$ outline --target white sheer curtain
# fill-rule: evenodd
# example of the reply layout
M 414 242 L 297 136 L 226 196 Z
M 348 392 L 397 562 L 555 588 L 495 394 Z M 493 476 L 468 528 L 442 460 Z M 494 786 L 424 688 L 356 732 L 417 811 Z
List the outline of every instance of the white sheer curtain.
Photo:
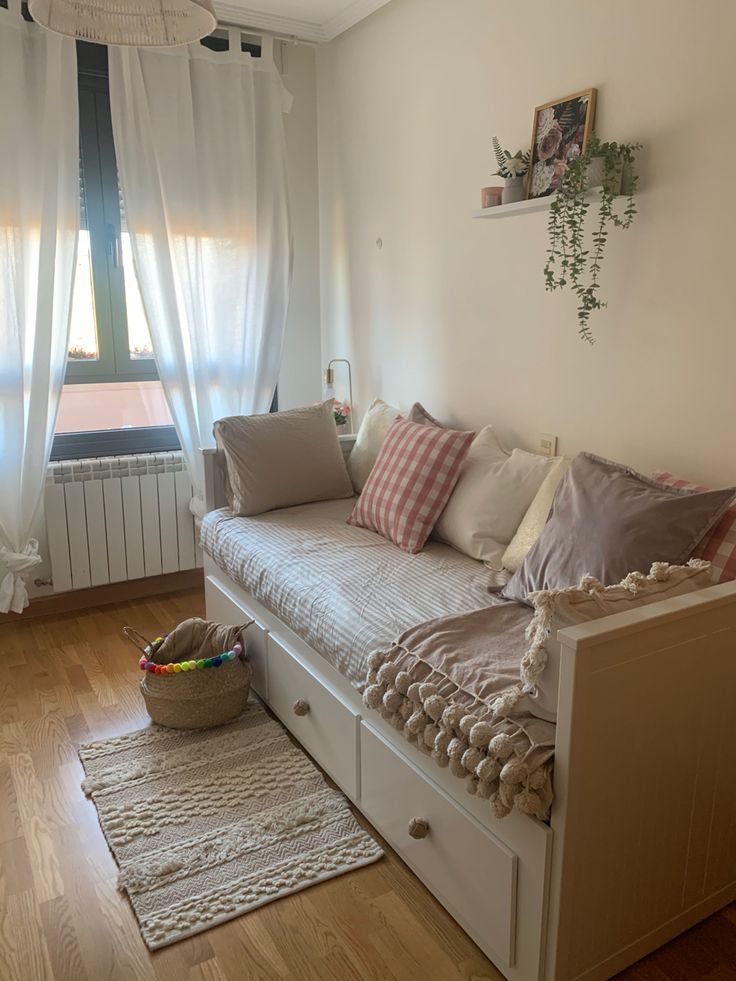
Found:
M 29 604 L 25 578 L 39 561 L 38 542 L 30 537 L 40 506 L 66 362 L 71 301 L 79 221 L 79 154 L 76 52 L 74 41 L 48 32 L 21 19 L 19 0 L 11 0 L 9 9 L 0 9 L 0 360 L 0 613 L 20 612 Z
M 159 372 L 195 490 L 194 513 L 200 509 L 205 477 L 198 447 L 212 445 L 212 423 L 221 416 L 268 411 L 278 378 L 291 278 L 291 241 L 282 114 L 291 103 L 273 61 L 272 44 L 265 43 L 261 60 L 240 52 L 240 34 L 231 32 L 229 51 L 216 54 L 198 44 L 168 49 L 109 48 L 109 69 L 113 131 L 124 204 L 136 269 Z

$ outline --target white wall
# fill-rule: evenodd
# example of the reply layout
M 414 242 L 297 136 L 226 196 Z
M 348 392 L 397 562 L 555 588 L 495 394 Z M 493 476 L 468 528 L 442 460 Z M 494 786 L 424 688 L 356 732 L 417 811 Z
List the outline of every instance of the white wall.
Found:
M 291 300 L 285 335 L 282 367 L 279 382 L 279 406 L 284 409 L 310 404 L 320 398 L 321 386 L 320 308 L 319 283 L 319 235 L 316 78 L 315 51 L 311 46 L 286 44 L 282 46 L 284 83 L 295 99 L 291 111 L 285 118 L 288 171 L 294 242 L 294 262 Z
M 473 428 L 492 421 L 507 441 L 534 448 L 539 430 L 557 433 L 565 455 L 586 448 L 646 470 L 659 466 L 708 482 L 736 482 L 734 278 L 736 198 L 729 183 L 736 146 L 732 42 L 736 32 L 736 6 L 729 0 L 693 4 L 678 0 L 561 0 L 523 5 L 478 0 L 395 0 L 318 53 L 323 357 L 352 357 L 357 376 L 356 400 L 363 409 L 375 395 L 404 406 L 417 398 L 447 422 Z M 494 183 L 490 139 L 495 133 L 508 147 L 529 146 L 534 105 L 593 85 L 599 89 L 598 133 L 605 139 L 642 142 L 640 213 L 632 230 L 612 234 L 602 282 L 610 307 L 594 315 L 595 347 L 578 340 L 574 298 L 545 292 L 542 271 L 547 241 L 545 213 L 496 222 L 470 220 L 483 185 Z

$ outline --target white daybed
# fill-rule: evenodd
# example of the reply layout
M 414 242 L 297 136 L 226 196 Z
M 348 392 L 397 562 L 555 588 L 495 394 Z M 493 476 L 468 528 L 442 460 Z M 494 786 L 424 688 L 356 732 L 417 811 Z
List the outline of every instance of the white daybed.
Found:
M 217 536 L 222 551 L 205 554 L 207 616 L 227 624 L 253 617 L 248 639 L 255 689 L 510 981 L 605 980 L 736 897 L 736 743 L 732 737 L 733 693 L 736 688 L 736 581 L 559 632 L 561 655 L 554 779 L 556 796 L 549 825 L 515 811 L 501 821 L 494 819 L 485 801 L 465 794 L 461 783 L 402 738 L 385 720 L 363 707 L 359 691 L 345 676 L 360 673 L 360 658 L 371 646 L 371 636 L 337 630 L 332 638 L 334 666 L 268 608 L 228 575 L 224 537 Z M 207 512 L 224 506 L 223 482 L 215 451 L 204 450 Z M 466 570 L 471 590 L 484 588 L 462 558 L 455 559 L 448 548 L 447 560 Z M 335 581 L 326 581 L 319 602 L 338 602 L 339 590 Z M 417 839 L 415 817 L 429 825 L 429 834 Z M 402 610 L 400 583 L 396 582 L 396 610 Z M 442 614 L 433 598 L 427 616 Z M 323 651 L 330 638 L 329 630 L 319 638 Z M 480 605 L 476 594 L 467 603 Z

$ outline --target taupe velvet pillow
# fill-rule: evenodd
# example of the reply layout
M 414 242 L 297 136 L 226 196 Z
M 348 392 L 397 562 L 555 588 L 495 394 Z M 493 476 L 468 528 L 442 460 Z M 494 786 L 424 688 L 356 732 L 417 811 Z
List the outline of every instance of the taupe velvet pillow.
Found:
M 231 509 L 239 516 L 253 516 L 270 510 L 325 500 L 352 497 L 353 489 L 339 443 L 333 412 L 332 399 L 315 406 L 261 415 L 229 417 L 217 421 L 214 426 L 214 434 L 217 445 L 224 455 L 226 466 L 226 493 Z
M 500 595 L 530 605 L 527 594 L 539 590 L 567 588 L 578 584 L 583 576 L 592 575 L 607 586 L 616 584 L 632 571 L 647 573 L 653 562 L 665 562 L 675 565 L 684 564 L 708 532 L 724 513 L 736 495 L 736 488 L 700 493 L 693 493 L 665 486 L 625 466 L 583 452 L 574 459 L 556 494 L 549 519 L 536 543 Z
M 433 416 L 427 411 L 421 403 L 415 402 L 408 411 L 406 417 L 410 421 L 422 425 L 426 425 L 441 428 L 446 428 Z

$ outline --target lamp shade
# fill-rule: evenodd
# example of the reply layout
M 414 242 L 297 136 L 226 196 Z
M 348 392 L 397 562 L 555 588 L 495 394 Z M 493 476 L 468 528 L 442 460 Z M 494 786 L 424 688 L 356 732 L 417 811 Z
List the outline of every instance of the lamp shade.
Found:
M 28 5 L 32 18 L 43 27 L 53 32 L 87 41 L 115 45 L 150 46 L 174 46 L 195 42 L 211 33 L 216 27 L 213 0 L 29 0 Z

